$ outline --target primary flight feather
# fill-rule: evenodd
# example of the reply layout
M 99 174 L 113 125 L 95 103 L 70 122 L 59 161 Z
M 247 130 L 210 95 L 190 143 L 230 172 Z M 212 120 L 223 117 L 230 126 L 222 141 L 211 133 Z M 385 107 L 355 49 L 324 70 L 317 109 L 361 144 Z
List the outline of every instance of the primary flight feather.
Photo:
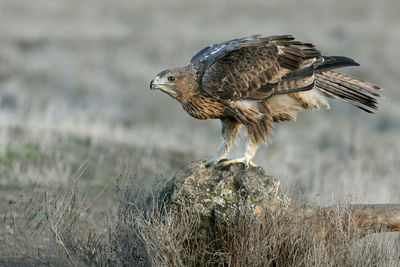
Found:
M 341 99 L 371 114 L 378 106 L 377 99 L 380 88 L 370 83 L 331 70 L 349 66 L 360 66 L 355 61 L 349 58 L 340 56 L 322 56 L 319 51 L 315 49 L 314 45 L 297 41 L 291 35 L 271 36 L 252 35 L 247 37 L 232 40 L 208 46 L 198 52 L 185 67 L 165 70 L 160 73 L 150 83 L 150 89 L 158 89 L 178 100 L 189 114 L 198 119 L 220 119 L 222 123 L 222 142 L 215 157 L 208 164 L 218 163 L 225 165 L 243 162 L 247 167 L 255 164 L 251 161 L 260 143 L 266 140 L 272 129 L 274 124 L 284 121 L 295 121 L 298 110 L 305 109 L 311 109 L 330 108 L 324 96 Z M 248 139 L 243 157 L 231 160 L 225 160 L 242 125 L 246 127 Z

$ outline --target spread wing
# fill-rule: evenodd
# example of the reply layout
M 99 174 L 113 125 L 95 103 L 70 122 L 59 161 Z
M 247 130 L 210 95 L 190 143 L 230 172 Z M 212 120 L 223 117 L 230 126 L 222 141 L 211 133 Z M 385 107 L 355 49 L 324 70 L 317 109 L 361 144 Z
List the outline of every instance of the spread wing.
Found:
M 289 35 L 264 37 L 257 35 L 247 37 L 209 46 L 200 51 L 194 56 L 189 64 L 193 64 L 201 65 L 202 79 L 202 89 L 209 95 L 219 100 L 237 100 L 242 99 L 265 100 L 277 94 L 284 94 L 312 89 L 314 85 L 314 63 L 319 60 L 323 60 L 319 53 L 312 44 L 295 41 L 293 37 Z

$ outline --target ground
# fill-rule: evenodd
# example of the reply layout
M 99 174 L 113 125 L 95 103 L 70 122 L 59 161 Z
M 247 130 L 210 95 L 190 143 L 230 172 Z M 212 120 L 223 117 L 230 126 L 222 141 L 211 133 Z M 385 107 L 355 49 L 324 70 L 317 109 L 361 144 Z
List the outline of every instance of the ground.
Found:
M 147 187 L 170 176 L 194 159 L 214 156 L 219 143 L 220 127 L 219 121 L 201 121 L 193 119 L 184 112 L 177 102 L 162 93 L 149 90 L 149 82 L 161 70 L 186 64 L 194 53 L 211 43 L 256 33 L 265 34 L 292 34 L 301 40 L 315 43 L 324 54 L 349 56 L 360 63 L 361 67 L 343 70 L 349 74 L 373 82 L 385 89 L 380 110 L 372 116 L 347 105 L 333 101 L 331 111 L 301 112 L 296 123 L 278 125 L 270 145 L 260 148 L 254 161 L 280 180 L 285 193 L 296 195 L 308 202 L 323 204 L 348 200 L 357 203 L 395 203 L 400 201 L 400 140 L 400 91 L 397 87 L 400 80 L 397 72 L 400 55 L 398 48 L 400 37 L 397 0 L 369 1 L 277 1 L 217 1 L 128 1 L 120 0 L 112 1 L 42 0 L 30 1 L 0 0 L 0 213 L 2 217 L 9 212 L 9 201 L 18 199 L 21 194 L 29 193 L 33 183 L 45 186 L 51 191 L 60 190 L 69 183 L 79 166 L 84 163 L 87 169 L 77 183 L 80 192 L 89 192 L 88 197 L 93 198 L 108 183 L 107 190 L 93 205 L 100 212 L 105 208 L 113 210 L 114 185 L 127 169 L 142 177 Z M 243 140 L 238 142 L 231 157 L 238 156 L 245 144 Z

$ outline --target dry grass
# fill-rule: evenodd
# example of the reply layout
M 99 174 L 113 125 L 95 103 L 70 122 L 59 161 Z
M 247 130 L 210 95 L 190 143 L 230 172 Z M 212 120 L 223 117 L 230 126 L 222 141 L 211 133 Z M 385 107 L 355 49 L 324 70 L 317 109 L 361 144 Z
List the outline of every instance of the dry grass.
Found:
M 86 168 L 86 164 L 83 164 L 74 175 L 71 185 L 65 190 L 57 192 L 51 191 L 47 188 L 39 185 L 33 185 L 29 193 L 20 196 L 20 198 L 9 202 L 9 210 L 4 217 L 2 228 L 5 243 L 2 249 L 0 264 L 12 264 L 57 265 L 75 265 L 79 263 L 83 264 L 101 266 L 112 266 L 112 258 L 110 254 L 111 241 L 108 234 L 108 225 L 112 223 L 106 211 L 101 216 L 93 214 L 93 200 L 88 202 L 86 194 L 79 199 L 76 186 L 76 182 Z
M 151 206 L 151 212 L 140 210 L 135 210 L 132 217 L 126 217 L 135 230 L 133 236 L 131 231 L 124 231 L 133 239 L 139 237 L 146 252 L 142 259 L 146 259 L 148 264 L 152 266 L 381 266 L 397 266 L 400 259 L 400 248 L 396 241 L 382 242 L 382 238 L 374 239 L 361 239 L 357 232 L 352 231 L 352 223 L 348 224 L 342 220 L 351 218 L 350 213 L 346 206 L 338 206 L 323 218 L 324 222 L 331 225 L 329 233 L 321 235 L 313 217 L 304 221 L 290 213 L 279 210 L 269 213 L 258 215 L 244 211 L 235 224 L 227 223 L 205 231 L 197 214 L 193 214 L 190 209 L 184 210 L 177 220 L 174 214 L 157 211 L 157 206 Z
M 10 209 L 2 224 L 7 233 L 7 253 L 1 264 L 24 263 L 50 265 L 133 266 L 397 266 L 400 259 L 400 247 L 397 239 L 388 242 L 382 237 L 362 238 L 352 230 L 352 224 L 344 221 L 351 218 L 349 209 L 342 205 L 324 215 L 323 220 L 330 225 L 330 231 L 324 234 L 315 222 L 317 218 L 301 219 L 293 213 L 279 210 L 258 215 L 243 210 L 235 224 L 228 223 L 205 229 L 198 214 L 194 214 L 189 207 L 177 214 L 161 208 L 157 200 L 157 190 L 146 196 L 137 176 L 127 170 L 117 187 L 118 207 L 114 212 L 98 214 L 93 210 L 92 203 L 84 198 L 78 200 L 75 185 L 84 165 L 78 172 L 71 186 L 66 192 L 59 194 L 49 193 L 45 188 L 35 187 L 30 198 L 24 198 L 10 204 Z M 22 210 L 20 215 L 15 214 L 15 210 Z

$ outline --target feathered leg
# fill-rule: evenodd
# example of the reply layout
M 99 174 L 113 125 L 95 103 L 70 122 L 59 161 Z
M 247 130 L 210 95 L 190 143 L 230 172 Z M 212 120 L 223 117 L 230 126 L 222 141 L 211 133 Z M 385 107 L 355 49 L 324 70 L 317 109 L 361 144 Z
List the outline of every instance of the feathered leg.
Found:
M 269 113 L 269 108 L 267 103 L 258 103 L 258 110 L 264 115 L 257 118 L 257 122 L 246 126 L 247 133 L 248 139 L 243 157 L 235 159 L 224 161 L 219 164 L 225 166 L 233 164 L 243 163 L 247 169 L 250 166 L 256 167 L 254 166 L 258 166 L 251 161 L 254 157 L 257 149 L 260 143 L 266 141 L 267 136 L 271 133 L 273 126 L 273 118 L 270 112 Z
M 241 127 L 241 123 L 236 120 L 229 118 L 221 118 L 222 128 L 221 135 L 222 133 L 222 140 L 216 155 L 213 159 L 206 161 L 205 165 L 209 166 L 218 162 L 226 158 L 229 152 L 232 147 Z

